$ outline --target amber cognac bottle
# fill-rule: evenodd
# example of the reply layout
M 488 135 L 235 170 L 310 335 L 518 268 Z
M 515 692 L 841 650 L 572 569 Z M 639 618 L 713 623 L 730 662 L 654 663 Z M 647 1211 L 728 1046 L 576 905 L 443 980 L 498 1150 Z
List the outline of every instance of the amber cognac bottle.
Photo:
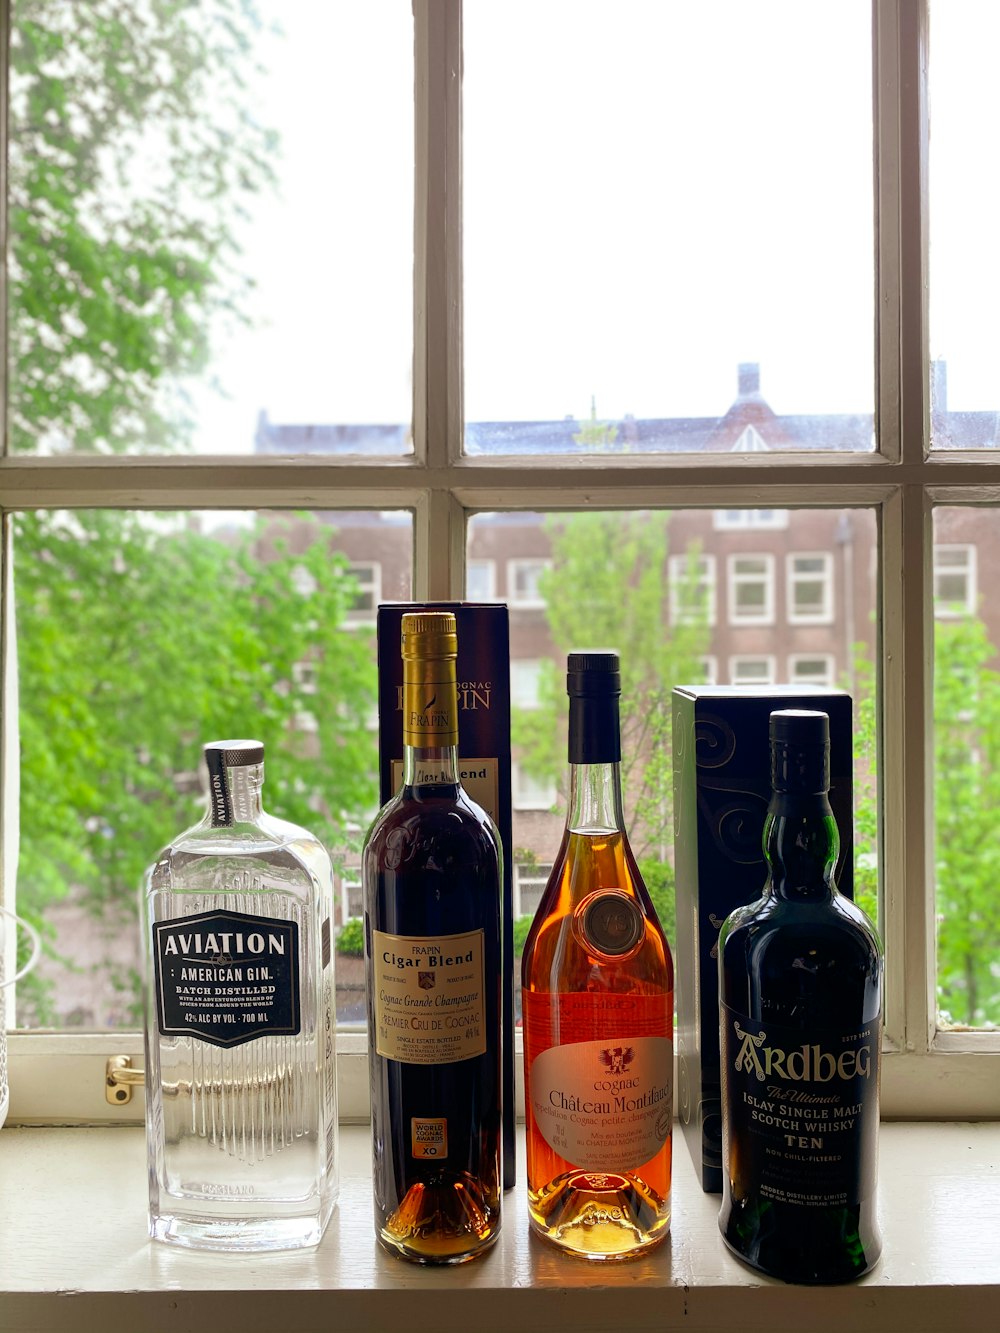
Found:
M 524 947 L 522 979 L 529 1216 L 533 1232 L 563 1249 L 590 1260 L 621 1260 L 645 1252 L 666 1237 L 670 1223 L 673 971 L 670 951 L 630 848 L 624 826 L 620 780 L 619 661 L 614 652 L 571 653 L 568 659 L 570 800 L 563 842 Z

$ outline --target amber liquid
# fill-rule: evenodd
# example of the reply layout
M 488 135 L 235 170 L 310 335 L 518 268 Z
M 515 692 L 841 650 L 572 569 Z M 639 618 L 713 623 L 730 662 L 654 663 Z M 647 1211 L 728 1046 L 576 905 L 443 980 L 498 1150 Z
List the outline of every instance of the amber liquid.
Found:
M 501 1200 L 500 1167 L 501 1132 L 499 864 L 497 839 L 488 818 L 455 782 L 406 786 L 381 812 L 368 836 L 363 861 L 375 1214 L 377 1236 L 386 1248 L 418 1262 L 455 1264 L 487 1249 L 499 1235 Z M 441 1064 L 409 1064 L 376 1054 L 376 1018 L 372 979 L 372 932 L 376 930 L 399 936 L 441 938 L 482 930 L 486 1053 Z M 414 1122 L 437 1122 L 446 1121 L 446 1152 L 436 1159 L 415 1156 Z
M 671 953 L 622 830 L 567 832 L 525 946 L 523 958 L 523 993 L 529 1217 L 534 1233 L 566 1250 L 593 1261 L 629 1258 L 651 1249 L 668 1234 L 670 1217 L 672 1099 L 668 1094 L 657 1110 L 665 1141 L 647 1160 L 600 1171 L 590 1164 L 584 1169 L 554 1148 L 543 1134 L 532 1107 L 532 1070 L 536 1060 L 552 1047 L 588 1042 L 606 1043 L 608 1051 L 632 1052 L 644 1037 L 672 1038 L 673 972 Z M 617 891 L 631 901 L 626 916 L 641 913 L 636 944 L 620 957 L 603 952 L 590 937 L 585 924 L 588 905 L 604 890 Z M 668 1087 L 672 1072 L 669 1063 L 665 1075 Z

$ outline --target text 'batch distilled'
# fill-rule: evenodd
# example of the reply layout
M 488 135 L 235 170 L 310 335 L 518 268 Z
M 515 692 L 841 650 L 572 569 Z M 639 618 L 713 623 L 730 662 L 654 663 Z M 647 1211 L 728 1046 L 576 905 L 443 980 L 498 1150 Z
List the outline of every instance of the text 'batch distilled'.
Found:
M 860 1276 L 875 1264 L 882 1249 L 876 1214 L 882 955 L 877 933 L 862 910 L 838 892 L 834 879 L 839 837 L 829 802 L 829 725 L 826 713 L 791 709 L 772 712 L 770 723 L 773 793 L 763 833 L 769 875 L 761 899 L 730 914 L 721 931 L 719 956 L 723 1125 L 723 1201 L 719 1224 L 727 1244 L 744 1260 L 767 1274 L 795 1283 L 835 1283 Z
M 145 889 L 147 968 L 146 1074 L 151 1236 L 188 1247 L 259 1250 L 306 1247 L 318 1244 L 337 1198 L 338 1177 L 331 863 L 325 849 L 309 832 L 261 810 L 264 746 L 256 740 L 222 740 L 204 746 L 210 786 L 208 815 L 165 849 L 147 874 Z
M 450 612 L 427 612 L 402 616 L 404 770 L 401 791 L 378 813 L 362 853 L 376 1235 L 387 1249 L 421 1263 L 456 1263 L 476 1256 L 497 1240 L 501 1218 L 501 856 L 499 836 L 489 816 L 469 798 L 459 781 L 456 617 Z
M 670 1229 L 673 972 L 670 952 L 625 834 L 620 782 L 619 661 L 614 652 L 571 653 L 568 659 L 570 800 L 563 842 L 525 944 L 522 976 L 529 1215 L 533 1232 L 568 1251 L 592 1260 L 616 1260 L 640 1254 L 664 1239 Z

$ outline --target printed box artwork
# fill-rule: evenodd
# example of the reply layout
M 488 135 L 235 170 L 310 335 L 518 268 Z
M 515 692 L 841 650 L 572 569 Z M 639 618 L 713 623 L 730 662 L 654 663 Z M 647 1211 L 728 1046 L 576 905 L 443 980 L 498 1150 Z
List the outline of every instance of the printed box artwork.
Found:
M 489 814 L 499 829 L 503 850 L 503 970 L 502 1011 L 503 1050 L 504 1188 L 512 1188 L 515 1182 L 515 1132 L 513 962 L 509 621 L 506 605 L 445 602 L 386 603 L 378 607 L 379 751 L 380 805 L 384 805 L 399 789 L 402 776 L 402 694 L 403 666 L 399 648 L 403 613 L 446 610 L 455 614 L 458 644 L 457 677 L 459 717 L 459 762 L 461 782 L 470 796 Z
M 819 709 L 829 714 L 831 746 L 831 804 L 842 842 L 836 878 L 841 892 L 853 898 L 853 706 L 848 692 L 787 685 L 770 687 L 675 687 L 672 707 L 677 993 L 678 1116 L 704 1190 L 722 1192 L 722 1157 L 717 950 L 718 932 L 729 912 L 760 897 L 767 873 L 762 848 L 763 825 L 771 794 L 769 728 L 770 712 L 783 708 Z

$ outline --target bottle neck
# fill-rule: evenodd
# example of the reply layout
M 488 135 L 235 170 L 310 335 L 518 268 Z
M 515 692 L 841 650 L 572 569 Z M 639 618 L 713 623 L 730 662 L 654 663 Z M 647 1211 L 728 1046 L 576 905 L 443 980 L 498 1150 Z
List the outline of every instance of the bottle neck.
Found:
M 458 717 L 455 657 L 429 659 L 404 657 L 403 706 L 403 780 L 406 787 L 455 786 L 459 781 L 458 758 Z
M 768 889 L 773 895 L 786 901 L 811 902 L 828 900 L 836 891 L 835 872 L 839 848 L 839 835 L 827 793 L 801 794 L 774 792 L 770 803 L 763 834 L 764 853 L 770 872 Z
M 624 831 L 624 820 L 621 795 L 620 766 L 619 762 L 600 762 L 596 763 L 574 763 L 570 765 L 570 794 L 566 828 L 570 832 L 592 834 Z
M 261 793 L 264 777 L 263 764 L 233 766 L 221 765 L 218 769 L 210 770 L 209 785 L 209 817 L 212 827 L 230 827 L 234 825 L 259 822 L 263 813 Z
M 620 774 L 621 754 L 618 693 L 609 693 L 599 695 L 570 694 L 568 742 L 568 755 L 570 767 L 570 794 L 566 828 L 571 832 L 594 833 L 624 830 Z

